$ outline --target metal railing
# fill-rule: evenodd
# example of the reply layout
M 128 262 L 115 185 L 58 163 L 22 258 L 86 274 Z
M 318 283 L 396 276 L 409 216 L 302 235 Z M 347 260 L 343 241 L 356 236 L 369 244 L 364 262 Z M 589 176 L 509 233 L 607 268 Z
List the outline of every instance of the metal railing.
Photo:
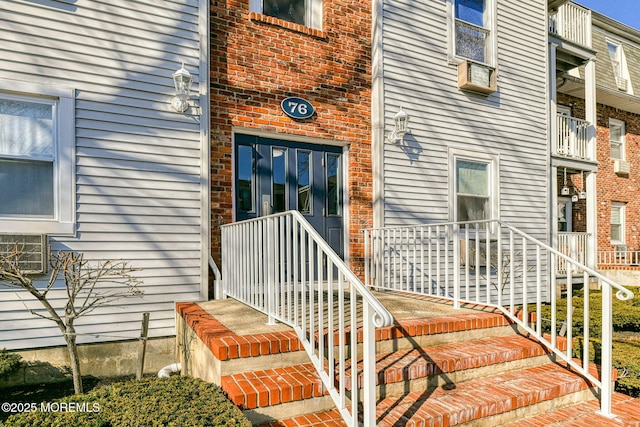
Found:
M 325 387 L 348 426 L 358 426 L 360 421 L 366 426 L 376 426 L 376 383 L 375 346 L 375 328 L 392 325 L 393 317 L 371 293 L 298 211 L 291 211 L 222 226 L 222 264 L 224 293 L 268 315 L 270 322 L 279 321 L 293 328 L 319 373 Z M 362 383 L 358 378 L 358 357 L 363 359 Z
M 598 251 L 598 264 L 610 266 L 640 266 L 640 250 L 616 250 L 612 251 Z
M 591 233 L 567 232 L 559 232 L 557 246 L 558 251 L 581 264 L 587 264 L 587 258 L 588 242 L 591 237 Z M 567 274 L 569 265 L 562 258 L 558 258 L 556 266 L 557 275 L 564 276 Z M 582 273 L 581 269 L 576 271 L 572 273 Z
M 557 127 L 556 143 L 554 149 L 554 154 L 561 156 L 583 160 L 593 160 L 588 148 L 590 122 L 558 113 L 556 116 L 556 129 Z
M 410 292 L 435 296 L 452 300 L 455 308 L 463 302 L 478 303 L 499 308 L 503 313 L 546 346 L 561 359 L 591 381 L 593 385 L 601 390 L 601 413 L 611 415 L 612 373 L 612 290 L 616 289 L 618 299 L 631 299 L 633 293 L 585 265 L 498 219 L 477 222 L 446 223 L 390 228 L 369 229 L 365 231 L 365 284 L 380 290 Z M 581 348 L 575 347 L 572 332 L 573 281 L 581 276 L 586 284 L 591 277 L 602 282 L 602 331 L 592 335 L 589 305 L 589 287 L 585 285 L 582 300 L 584 312 L 582 328 L 583 335 Z M 556 264 L 559 260 L 566 264 L 567 297 L 565 307 L 561 307 L 556 294 Z M 599 334 L 601 338 L 601 373 L 597 379 L 589 370 L 590 346 Z M 560 318 L 566 315 L 567 333 L 566 339 L 559 337 Z M 550 304 L 550 325 L 543 325 L 542 306 Z M 557 344 L 560 340 L 566 343 L 566 349 Z M 580 356 L 574 359 L 574 350 Z
M 573 3 L 568 2 L 558 8 L 557 13 L 551 13 L 549 17 L 549 32 L 557 35 L 570 42 L 589 48 L 591 47 L 591 11 Z

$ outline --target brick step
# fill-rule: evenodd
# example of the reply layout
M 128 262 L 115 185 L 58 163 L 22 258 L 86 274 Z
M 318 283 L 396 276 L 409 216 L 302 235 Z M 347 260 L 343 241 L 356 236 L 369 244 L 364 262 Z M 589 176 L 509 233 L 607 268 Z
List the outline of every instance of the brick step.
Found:
M 590 383 L 579 375 L 557 364 L 551 363 L 535 367 L 522 369 L 425 391 L 415 391 L 399 397 L 382 399 L 377 406 L 377 426 L 382 427 L 403 425 L 408 427 L 428 425 L 441 426 L 463 425 L 474 426 L 498 426 L 521 419 L 525 415 L 546 413 L 553 408 L 584 401 L 593 397 Z
M 259 425 L 259 427 L 302 427 L 300 426 L 309 427 L 346 427 L 346 424 L 343 420 L 338 410 L 334 409 L 335 410 L 326 411 L 299 416 L 279 421 L 274 421 Z
M 271 420 L 283 419 L 299 415 L 334 409 L 334 403 L 328 394 L 312 363 L 307 364 L 271 369 L 250 371 L 222 376 L 220 386 L 234 404 L 239 407 L 254 425 L 265 423 Z
M 442 345 L 424 349 L 401 350 L 376 356 L 376 362 L 378 375 L 377 384 L 385 386 L 378 388 L 378 397 L 400 395 L 410 391 L 424 390 L 453 383 L 457 383 L 476 378 L 498 374 L 514 369 L 536 366 L 550 362 L 551 352 L 536 340 L 522 335 L 503 336 L 486 338 L 468 342 L 463 345 L 456 343 Z M 558 346 L 566 350 L 566 340 L 558 338 Z M 363 380 L 360 374 L 358 381 L 359 387 L 362 387 Z M 349 367 L 346 371 L 347 378 L 352 374 Z M 358 364 L 358 371 L 362 372 L 362 363 Z M 349 390 L 352 381 L 347 381 Z
M 536 341 L 520 335 L 511 335 L 503 337 L 492 337 L 470 342 L 463 347 L 455 344 L 449 344 L 426 349 L 405 350 L 377 356 L 377 372 L 379 372 L 377 392 L 378 397 L 399 396 L 409 391 L 422 391 L 444 385 L 457 383 L 510 370 L 549 362 L 548 351 Z M 283 413 L 304 413 L 300 405 L 315 409 L 330 408 L 332 404 L 313 365 L 309 364 L 245 372 L 222 376 L 220 385 L 235 405 L 245 410 L 252 421 L 256 422 L 266 415 L 282 418 Z M 346 384 L 349 389 L 352 382 L 347 378 Z M 362 377 L 358 381 L 362 387 Z
M 613 414 L 622 414 L 613 418 L 609 418 L 598 414 L 600 402 L 595 398 L 584 403 L 563 408 L 544 414 L 533 417 L 522 419 L 508 425 L 507 427 L 542 427 L 546 426 L 563 427 L 575 426 L 588 427 L 619 426 L 640 426 L 640 399 L 635 398 L 619 393 L 614 393 L 612 399 L 612 410 Z

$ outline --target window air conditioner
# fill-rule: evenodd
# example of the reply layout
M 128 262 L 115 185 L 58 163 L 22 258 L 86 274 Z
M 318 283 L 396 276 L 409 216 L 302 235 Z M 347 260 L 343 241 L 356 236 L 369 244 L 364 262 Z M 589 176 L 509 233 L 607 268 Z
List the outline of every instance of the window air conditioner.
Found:
M 7 255 L 12 253 L 17 242 L 19 247 L 24 246 L 23 252 L 20 261 L 25 271 L 31 274 L 38 274 L 47 272 L 48 261 L 47 238 L 45 235 L 20 235 L 0 234 L 0 255 Z
M 616 84 L 618 89 L 626 92 L 628 89 L 628 80 L 622 77 L 616 77 Z
M 630 172 L 630 162 L 622 160 L 615 160 L 614 165 L 614 173 L 621 175 L 628 175 Z
M 467 60 L 465 60 L 458 64 L 458 87 L 461 89 L 488 94 L 495 92 L 497 89 L 496 70 L 494 68 Z

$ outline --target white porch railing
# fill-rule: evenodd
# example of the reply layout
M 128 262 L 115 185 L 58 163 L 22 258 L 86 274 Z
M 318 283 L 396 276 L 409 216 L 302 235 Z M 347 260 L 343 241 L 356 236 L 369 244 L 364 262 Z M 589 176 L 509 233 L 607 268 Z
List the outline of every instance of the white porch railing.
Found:
M 497 307 L 516 323 L 538 339 L 564 361 L 588 379 L 601 390 L 601 413 L 611 415 L 612 373 L 612 290 L 616 289 L 618 299 L 631 299 L 633 293 L 590 268 L 542 242 L 499 220 L 489 220 L 478 222 L 435 224 L 365 230 L 365 284 L 381 290 L 411 292 L 451 299 L 457 308 L 461 302 L 479 303 Z M 558 345 L 559 325 L 559 304 L 556 295 L 556 263 L 559 259 L 566 264 L 567 297 L 565 310 L 567 326 L 573 324 L 571 305 L 573 298 L 572 284 L 577 271 L 581 271 L 585 284 L 593 276 L 602 282 L 601 373 L 599 379 L 589 372 L 589 349 L 592 336 L 590 329 L 589 286 L 584 287 L 583 349 L 574 349 L 571 326 L 567 328 L 566 351 Z M 549 302 L 551 310 L 550 335 L 543 334 L 542 304 Z M 573 359 L 574 350 L 582 353 L 579 359 Z
M 271 321 L 279 321 L 290 326 L 294 329 L 320 375 L 325 386 L 348 426 L 358 426 L 360 421 L 367 427 L 376 426 L 376 412 L 375 328 L 391 325 L 394 319 L 298 211 L 291 211 L 222 226 L 222 265 L 224 293 L 268 315 Z M 363 359 L 362 385 L 358 383 L 358 359 L 361 355 Z M 358 345 L 362 341 L 362 354 L 358 354 Z M 347 370 L 352 373 L 349 381 L 346 376 Z M 362 397 L 357 391 L 362 388 Z
M 556 13 L 550 14 L 549 19 L 549 32 L 557 35 L 570 42 L 589 48 L 591 47 L 591 13 L 589 9 L 586 9 L 573 3 L 568 2 L 558 8 Z
M 591 237 L 591 233 L 565 232 L 559 232 L 557 246 L 558 251 L 581 264 L 587 264 L 587 256 L 588 242 Z M 569 264 L 562 258 L 558 258 L 556 266 L 557 275 L 564 276 L 568 273 Z M 572 273 L 581 273 L 581 270 L 574 271 Z
M 557 129 L 556 142 L 553 154 L 570 158 L 585 160 L 592 160 L 588 149 L 589 135 L 589 128 L 590 124 L 588 121 L 560 114 L 556 114 L 556 121 Z
M 616 250 L 614 251 L 598 251 L 598 264 L 620 266 L 640 266 L 640 250 Z

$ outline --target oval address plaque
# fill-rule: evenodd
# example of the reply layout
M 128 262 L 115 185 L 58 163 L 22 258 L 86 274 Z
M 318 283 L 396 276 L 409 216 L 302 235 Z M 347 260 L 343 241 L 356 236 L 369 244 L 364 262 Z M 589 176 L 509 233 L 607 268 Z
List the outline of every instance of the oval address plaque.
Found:
M 290 117 L 296 119 L 305 119 L 310 117 L 314 114 L 315 110 L 312 104 L 308 101 L 302 98 L 296 97 L 289 97 L 284 99 L 281 103 L 281 107 L 284 113 Z

